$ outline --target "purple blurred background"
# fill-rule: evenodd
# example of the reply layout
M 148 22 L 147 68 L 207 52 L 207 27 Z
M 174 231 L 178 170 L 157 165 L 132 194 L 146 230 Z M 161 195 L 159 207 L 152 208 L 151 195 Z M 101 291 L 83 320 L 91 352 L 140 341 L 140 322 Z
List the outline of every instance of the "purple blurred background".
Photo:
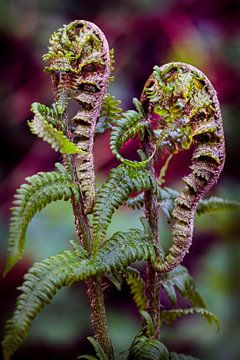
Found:
M 9 209 L 16 187 L 22 183 L 25 177 L 42 170 L 51 170 L 59 157 L 49 146 L 29 133 L 26 122 L 31 117 L 30 106 L 34 100 L 50 105 L 53 101 L 49 76 L 43 72 L 43 64 L 41 57 L 46 51 L 49 37 L 56 28 L 75 19 L 85 19 L 95 22 L 104 32 L 110 44 L 115 50 L 115 81 L 111 86 L 110 92 L 121 100 L 124 111 L 132 107 L 131 98 L 140 96 L 144 84 L 154 65 L 161 65 L 172 60 L 188 62 L 204 71 L 217 89 L 222 110 L 226 137 L 227 157 L 225 168 L 218 185 L 212 193 L 235 200 L 240 199 L 239 180 L 240 90 L 240 0 L 207 1 L 201 0 L 168 0 L 79 1 L 75 0 L 61 1 L 0 0 L 0 46 L 1 50 L 0 67 L 0 113 L 1 163 L 0 172 L 1 190 L 0 225 L 1 229 L 0 250 L 0 267 L 3 267 L 6 250 Z M 239 234 L 239 211 L 202 217 L 196 221 L 196 231 L 191 253 L 186 258 L 185 263 L 196 277 L 198 284 L 211 308 L 221 319 L 222 327 L 218 335 L 198 318 L 181 320 L 172 328 L 163 329 L 163 339 L 171 349 L 188 352 L 205 360 L 225 359 L 236 360 L 240 358 L 239 327 L 239 261 L 240 257 Z M 84 341 L 84 337 L 91 334 L 86 299 L 81 286 L 76 285 L 70 290 L 62 291 L 52 305 L 35 321 L 30 335 L 24 347 L 15 355 L 14 359 L 66 359 L 73 358 L 87 350 L 88 345 Z M 67 242 L 74 234 L 70 211 L 66 204 L 61 203 L 39 214 L 28 231 L 29 245 L 25 259 L 4 279 L 0 279 L 0 307 L 2 311 L 0 322 L 0 336 L 5 320 L 12 311 L 17 293 L 15 289 L 21 282 L 24 273 L 33 261 L 55 253 L 66 246 Z M 120 294 L 110 286 L 107 291 L 107 303 L 109 311 L 110 329 L 116 348 L 121 351 L 128 346 L 139 326 L 139 321 L 133 304 L 126 290 Z M 117 163 L 111 154 L 108 142 L 109 134 L 97 137 L 95 149 L 97 170 L 104 176 Z M 168 185 L 177 183 L 182 176 L 189 160 L 189 154 L 180 153 L 169 167 Z M 137 221 L 136 215 L 124 210 L 119 215 L 112 227 L 112 231 L 134 225 Z M 162 221 L 163 237 L 170 238 L 167 225 Z M 125 150 L 129 157 L 134 147 L 130 145 Z

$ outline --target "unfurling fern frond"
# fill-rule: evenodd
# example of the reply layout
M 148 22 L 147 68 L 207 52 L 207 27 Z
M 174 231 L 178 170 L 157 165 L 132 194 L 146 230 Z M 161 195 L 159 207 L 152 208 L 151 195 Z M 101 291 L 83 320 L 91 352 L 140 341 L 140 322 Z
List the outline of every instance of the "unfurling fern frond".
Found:
M 61 172 L 40 172 L 37 174 L 26 178 L 27 183 L 21 185 L 16 194 L 13 203 L 11 220 L 10 221 L 9 240 L 7 262 L 5 273 L 7 273 L 21 257 L 24 249 L 25 236 L 27 229 L 29 223 L 35 214 L 43 209 L 45 206 L 54 201 L 63 199 L 68 201 L 74 193 L 75 198 L 79 199 L 79 193 L 78 186 L 72 182 L 72 177 L 66 172 L 68 171 L 61 170 Z
M 144 112 L 142 108 L 141 104 L 137 99 L 133 99 L 133 102 L 137 110 L 129 110 L 122 114 L 122 117 L 117 122 L 116 126 L 113 128 L 110 141 L 110 146 L 113 153 L 119 161 L 123 163 L 132 167 L 139 168 L 145 167 L 149 162 L 154 154 L 148 159 L 143 161 L 132 161 L 125 158 L 119 153 L 120 148 L 122 147 L 127 140 L 134 138 L 138 135 L 143 138 L 146 129 L 149 128 L 149 122 L 145 119 Z
M 189 308 L 176 309 L 166 310 L 162 310 L 161 313 L 161 321 L 170 324 L 176 320 L 186 315 L 198 314 L 202 316 L 210 323 L 211 325 L 214 321 L 218 330 L 219 330 L 220 327 L 219 320 L 214 314 L 205 308 L 196 307 L 193 307 Z
M 149 339 L 149 338 L 142 335 L 138 336 L 138 338 L 137 336 L 131 346 L 129 354 L 127 358 L 127 360 L 160 360 L 158 359 L 165 360 L 169 360 L 169 353 L 167 349 L 164 344 L 163 344 L 159 341 L 155 339 Z
M 85 280 L 93 276 L 99 275 L 101 276 L 110 273 L 114 273 L 118 271 L 124 271 L 132 262 L 151 259 L 153 261 L 156 257 L 154 246 L 146 239 L 146 234 L 138 229 L 132 229 L 127 232 L 117 232 L 105 243 L 95 256 L 88 258 L 85 250 L 78 246 L 71 251 L 67 250 L 58 255 L 54 256 L 35 264 L 25 276 L 25 281 L 21 288 L 22 292 L 17 301 L 16 309 L 12 317 L 6 324 L 5 335 L 2 345 L 4 350 L 4 360 L 8 360 L 13 353 L 17 350 L 27 335 L 32 321 L 45 305 L 50 303 L 57 290 L 65 286 L 70 286 L 73 282 Z
M 22 293 L 18 298 L 15 311 L 11 319 L 7 321 L 5 328 L 5 336 L 2 343 L 4 356 L 4 360 L 8 360 L 11 356 L 19 347 L 28 334 L 32 321 L 45 305 L 50 303 L 57 290 L 65 286 L 71 285 L 75 280 L 75 269 L 79 266 L 80 258 L 87 255 L 83 249 L 82 254 L 79 252 L 66 250 L 61 253 L 44 260 L 42 262 L 36 263 L 33 266 L 24 277 L 24 282 L 21 288 Z
M 98 193 L 93 215 L 94 244 L 95 250 L 98 248 L 99 244 L 103 242 L 114 211 L 126 202 L 130 194 L 134 191 L 140 192 L 143 190 L 148 190 L 156 188 L 156 184 L 154 179 L 150 173 L 146 170 L 142 169 L 135 170 L 122 165 L 112 170 L 107 181 L 100 189 Z
M 173 270 L 167 273 L 161 274 L 161 285 L 164 290 L 172 303 L 176 304 L 177 300 L 176 289 L 178 290 L 183 297 L 190 301 L 193 306 L 201 308 L 207 308 L 207 306 L 199 291 L 196 288 L 194 280 L 187 270 L 184 266 L 180 265 Z
M 199 215 L 213 213 L 221 211 L 240 209 L 240 202 L 235 201 L 221 198 L 217 197 L 211 197 L 209 198 L 201 201 L 198 206 L 197 209 L 197 214 Z
M 57 130 L 54 126 L 52 120 L 50 122 L 48 121 L 52 114 L 45 114 L 46 110 L 47 109 L 43 110 L 43 104 L 34 103 L 31 108 L 35 115 L 33 120 L 28 121 L 28 124 L 32 133 L 43 139 L 45 141 L 50 144 L 52 148 L 56 151 L 58 151 L 63 154 L 75 154 L 83 152 L 77 145 L 72 142 L 65 136 L 61 130 Z M 51 113 L 51 110 L 48 111 Z M 50 118 L 54 119 L 54 117 Z
M 130 288 L 131 294 L 138 310 L 142 311 L 146 309 L 147 303 L 147 299 L 145 293 L 145 285 L 140 273 L 137 269 L 133 268 L 129 268 L 124 272 L 124 276 L 126 280 L 126 281 Z
M 81 355 L 77 358 L 79 359 L 94 360 L 108 360 L 108 358 L 106 354 L 99 343 L 92 337 L 87 337 L 87 338 L 94 348 L 94 349 L 96 353 L 97 357 L 94 357 L 90 355 Z
M 100 134 L 104 133 L 106 129 L 110 128 L 115 124 L 117 123 L 121 116 L 122 110 L 119 106 L 121 103 L 121 101 L 117 100 L 114 96 L 108 93 L 105 96 L 103 105 L 101 113 L 96 126 L 95 132 Z

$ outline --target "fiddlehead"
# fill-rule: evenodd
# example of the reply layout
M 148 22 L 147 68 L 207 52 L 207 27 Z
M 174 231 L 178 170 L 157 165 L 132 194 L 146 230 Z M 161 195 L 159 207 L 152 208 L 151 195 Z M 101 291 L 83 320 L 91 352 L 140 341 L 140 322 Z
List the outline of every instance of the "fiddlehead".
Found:
M 157 118 L 157 123 L 155 127 L 155 133 L 157 146 L 163 154 L 166 150 L 172 154 L 184 149 L 189 149 L 192 144 L 194 145 L 191 167 L 192 172 L 182 180 L 187 184 L 183 191 L 177 196 L 172 214 L 173 218 L 173 243 L 165 259 L 160 259 L 156 264 L 156 269 L 165 272 L 174 268 L 181 262 L 188 251 L 192 241 L 194 217 L 198 203 L 203 196 L 216 182 L 224 166 L 225 154 L 224 138 L 220 108 L 216 93 L 212 85 L 205 75 L 193 66 L 181 63 L 170 63 L 154 69 L 153 73 L 146 82 L 141 98 L 141 102 L 150 122 Z
M 90 22 L 81 20 L 77 20 L 65 25 L 52 35 L 50 42 L 49 52 L 44 56 L 44 60 L 48 61 L 48 66 L 46 70 L 52 77 L 52 81 L 56 104 L 59 113 L 64 114 L 70 103 L 79 105 L 78 109 L 68 122 L 66 131 L 68 137 L 81 149 L 86 152 L 75 155 L 74 159 L 77 166 L 77 173 L 83 195 L 85 199 L 85 213 L 91 213 L 95 200 L 95 179 L 93 155 L 93 147 L 96 122 L 99 116 L 108 84 L 111 68 L 111 62 L 108 44 L 103 33 L 96 25 Z

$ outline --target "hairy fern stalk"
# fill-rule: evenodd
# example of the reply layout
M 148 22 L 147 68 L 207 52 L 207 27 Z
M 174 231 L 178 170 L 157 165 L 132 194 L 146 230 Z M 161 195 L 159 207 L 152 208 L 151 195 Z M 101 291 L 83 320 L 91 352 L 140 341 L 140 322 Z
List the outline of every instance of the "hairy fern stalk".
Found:
M 31 131 L 48 143 L 55 150 L 62 154 L 63 164 L 56 164 L 56 171 L 42 172 L 27 178 L 17 191 L 13 203 L 5 275 L 22 258 L 28 226 L 34 215 L 52 202 L 59 200 L 71 201 L 78 239 L 70 242 L 71 247 L 32 266 L 25 276 L 13 315 L 6 323 L 2 344 L 4 360 L 8 360 L 18 349 L 28 334 L 33 320 L 45 306 L 50 303 L 59 289 L 80 281 L 85 281 L 90 304 L 93 337 L 89 337 L 95 355 L 79 355 L 83 359 L 112 360 L 116 358 L 108 331 L 102 277 L 106 277 L 120 290 L 123 283 L 127 284 L 143 322 L 124 358 L 129 360 L 159 359 L 194 359 L 190 356 L 172 352 L 160 341 L 160 327 L 189 314 L 197 314 L 219 327 L 219 320 L 209 309 L 187 269 L 181 264 L 192 243 L 194 216 L 202 214 L 239 208 L 238 202 L 215 197 L 203 200 L 203 196 L 216 182 L 223 168 L 225 157 L 224 137 L 220 109 L 216 93 L 211 83 L 201 71 L 188 64 L 173 62 L 160 67 L 156 66 L 146 83 L 139 100 L 133 99 L 134 109 L 123 112 L 114 96 L 108 93 L 108 83 L 114 79 L 111 75 L 114 61 L 113 54 L 103 33 L 95 24 L 82 20 L 76 20 L 54 32 L 51 38 L 48 53 L 43 57 L 47 64 L 45 71 L 51 76 L 54 101 L 51 107 L 36 103 L 30 107 L 35 116 L 28 123 Z M 111 131 L 110 146 L 120 165 L 111 170 L 105 183 L 96 192 L 93 148 L 96 135 L 107 130 Z M 169 161 L 180 151 L 186 151 L 192 148 L 192 161 L 189 174 L 183 178 L 186 187 L 180 192 L 163 186 Z M 120 231 L 108 237 L 108 228 L 112 221 L 113 214 L 124 204 L 128 204 L 133 210 L 144 208 L 144 215 L 140 219 L 143 228 Z M 172 244 L 165 255 L 159 236 L 158 225 L 160 207 L 172 225 Z M 127 141 L 137 137 L 141 140 L 140 161 L 129 160 L 121 154 L 121 148 Z M 175 305 L 173 309 L 164 309 L 160 303 L 160 292 L 165 292 L 171 304 Z M 190 303 L 189 307 L 177 308 L 177 292 Z M 158 157 L 167 155 L 167 160 L 161 170 L 157 168 Z M 140 261 L 145 262 L 146 271 L 140 272 L 133 264 Z M 68 109 L 75 102 L 75 115 Z

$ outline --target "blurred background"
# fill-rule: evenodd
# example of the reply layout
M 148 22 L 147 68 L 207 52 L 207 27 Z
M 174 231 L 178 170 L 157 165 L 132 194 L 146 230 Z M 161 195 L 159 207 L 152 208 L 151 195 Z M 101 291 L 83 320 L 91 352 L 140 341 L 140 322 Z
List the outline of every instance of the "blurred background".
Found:
M 139 97 L 145 82 L 155 64 L 161 65 L 172 60 L 188 62 L 204 71 L 217 89 L 222 109 L 226 137 L 227 155 L 225 169 L 217 186 L 211 193 L 240 201 L 239 175 L 240 95 L 240 0 L 234 0 L 110 0 L 67 1 L 53 0 L 0 0 L 0 83 L 0 143 L 1 149 L 0 172 L 0 231 L 0 267 L 3 268 L 6 251 L 9 214 L 9 209 L 15 189 L 23 182 L 24 178 L 38 171 L 52 170 L 54 163 L 61 159 L 49 146 L 29 133 L 26 122 L 31 117 L 30 106 L 34 100 L 50 105 L 53 101 L 49 76 L 43 73 L 42 55 L 46 52 L 49 36 L 58 27 L 75 19 L 85 19 L 95 22 L 104 32 L 110 44 L 115 50 L 115 81 L 111 86 L 110 92 L 122 101 L 123 110 L 131 108 L 132 97 Z M 172 327 L 165 326 L 162 331 L 162 339 L 171 350 L 188 353 L 205 360 L 240 360 L 239 324 L 240 314 L 240 298 L 239 273 L 240 267 L 239 212 L 208 215 L 196 219 L 193 247 L 184 262 L 196 279 L 197 284 L 213 312 L 221 319 L 221 329 L 218 333 L 197 316 L 180 320 Z M 91 334 L 88 305 L 83 285 L 77 284 L 68 289 L 61 290 L 50 306 L 46 307 L 34 322 L 26 342 L 13 359 L 72 359 L 89 350 L 85 337 Z M 4 279 L 0 276 L 0 338 L 3 332 L 3 325 L 13 309 L 18 292 L 15 288 L 20 285 L 24 274 L 32 263 L 66 248 L 69 240 L 75 237 L 70 205 L 63 202 L 57 202 L 38 214 L 31 223 L 27 236 L 27 248 L 25 257 Z M 134 305 L 125 288 L 120 293 L 111 286 L 107 286 L 106 295 L 110 332 L 117 351 L 123 351 L 128 347 L 139 328 L 140 324 Z M 112 156 L 108 144 L 109 134 L 97 138 L 95 147 L 97 167 L 100 182 L 117 163 Z M 189 154 L 180 153 L 170 166 L 166 185 L 177 186 L 189 160 Z M 129 227 L 139 226 L 138 214 L 122 208 L 115 216 L 109 233 Z M 161 225 L 162 239 L 169 241 L 171 237 L 167 224 L 163 219 Z M 131 144 L 125 150 L 129 157 L 134 149 Z

